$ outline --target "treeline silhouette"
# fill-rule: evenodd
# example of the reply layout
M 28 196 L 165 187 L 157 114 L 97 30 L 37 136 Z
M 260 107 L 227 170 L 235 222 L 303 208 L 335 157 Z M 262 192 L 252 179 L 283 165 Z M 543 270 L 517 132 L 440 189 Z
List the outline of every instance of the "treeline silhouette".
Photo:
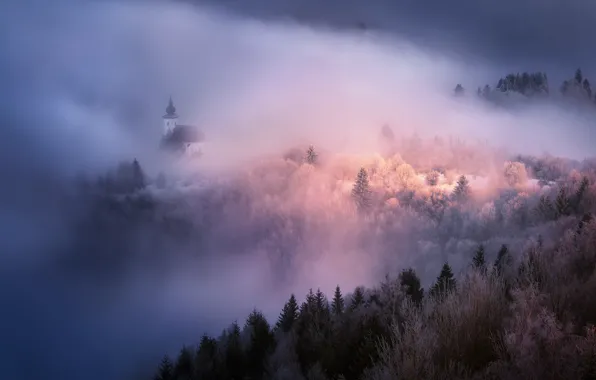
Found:
M 273 326 L 258 310 L 253 311 L 242 326 L 235 322 L 217 338 L 203 335 L 197 347 L 184 347 L 176 358 L 163 357 L 154 379 L 481 379 L 594 379 L 596 375 L 596 307 L 592 298 L 596 289 L 595 264 L 596 224 L 590 216 L 584 216 L 556 246 L 544 247 L 539 237 L 523 254 L 525 258 L 517 265 L 512 264 L 512 252 L 503 244 L 494 263 L 486 263 L 483 245 L 479 246 L 468 271 L 456 279 L 448 263 L 444 265 L 434 285 L 425 293 L 414 270 L 406 269 L 393 279 L 388 277 L 376 287 L 369 289 L 358 287 L 346 298 L 338 285 L 330 301 L 320 290 L 311 290 L 301 305 L 292 294 Z
M 499 94 L 507 94 L 514 93 L 522 95 L 526 97 L 547 97 L 552 94 L 548 79 L 547 74 L 543 72 L 526 72 L 522 73 L 511 73 L 499 79 L 494 87 L 488 84 L 478 87 L 476 93 L 479 97 L 490 100 L 496 100 Z M 564 98 L 583 101 L 592 103 L 596 106 L 596 94 L 593 93 L 589 79 L 585 77 L 581 69 L 582 68 L 578 68 L 572 78 L 563 81 L 560 86 L 556 89 Z M 465 89 L 461 84 L 457 84 L 454 90 L 455 95 L 460 96 L 465 94 Z

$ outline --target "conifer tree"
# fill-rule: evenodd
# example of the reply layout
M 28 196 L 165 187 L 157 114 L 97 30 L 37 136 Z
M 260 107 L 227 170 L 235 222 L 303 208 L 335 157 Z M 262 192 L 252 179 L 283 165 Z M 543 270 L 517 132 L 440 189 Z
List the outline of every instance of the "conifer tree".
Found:
M 455 290 L 456 286 L 456 281 L 453 274 L 452 270 L 447 261 L 443 266 L 435 284 L 430 292 L 435 296 L 442 297 L 449 292 Z
M 576 192 L 575 191 L 575 196 L 573 202 L 573 208 L 575 212 L 576 213 L 580 213 L 581 204 L 587 190 L 589 186 L 589 179 L 585 176 L 584 176 L 581 181 Z
M 555 202 L 555 206 L 557 214 L 558 217 L 570 215 L 570 208 L 569 199 L 567 195 L 567 193 L 564 187 L 561 187 L 556 198 Z
M 217 347 L 217 341 L 204 333 L 200 341 L 195 360 L 195 373 L 198 378 L 205 379 L 215 379 L 215 367 Z
M 592 97 L 592 92 L 589 80 L 588 79 L 584 79 L 582 83 L 582 87 L 589 99 L 593 98 Z
M 284 332 L 289 332 L 292 328 L 299 316 L 299 307 L 296 298 L 293 293 L 290 298 L 283 308 L 278 320 L 276 327 Z
M 254 309 L 247 319 L 245 327 L 250 331 L 250 342 L 246 354 L 246 372 L 249 377 L 255 379 L 263 377 L 265 370 L 267 358 L 274 348 L 275 340 L 268 322 L 262 313 Z
M 145 176 L 137 159 L 135 158 L 133 161 L 132 165 L 133 185 L 134 190 L 139 190 L 145 187 Z
M 470 192 L 469 183 L 465 175 L 461 175 L 458 180 L 455 188 L 453 192 L 453 196 L 455 200 L 464 201 L 468 199 Z
M 406 295 L 410 297 L 413 302 L 419 305 L 423 299 L 424 295 L 424 291 L 421 286 L 421 282 L 419 278 L 413 268 L 409 268 L 402 271 L 399 276 L 400 285 L 404 288 Z
M 503 244 L 500 249 L 497 255 L 497 257 L 494 266 L 496 271 L 499 275 L 503 273 L 503 271 L 504 267 L 507 262 L 508 249 L 507 245 Z
M 162 360 L 158 369 L 158 372 L 155 378 L 155 380 L 174 380 L 173 371 L 173 365 L 171 361 L 168 356 L 164 356 Z
M 480 244 L 477 249 L 472 261 L 473 265 L 474 268 L 478 269 L 483 273 L 487 272 L 486 271 L 485 252 L 484 245 Z
M 583 79 L 583 75 L 581 70 L 582 69 L 578 68 L 575 73 L 574 79 L 577 84 L 581 84 Z
M 313 145 L 310 145 L 306 153 L 306 157 L 305 160 L 308 164 L 313 165 L 315 165 L 317 161 L 318 155 L 315 150 Z
M 546 195 L 542 195 L 539 200 L 538 204 L 536 207 L 536 212 L 540 218 L 547 220 L 551 220 L 555 218 L 556 212 L 555 208 L 552 202 Z
M 193 354 L 189 348 L 183 347 L 180 352 L 176 361 L 173 372 L 175 380 L 190 380 L 193 373 Z
M 369 188 L 369 182 L 368 175 L 365 169 L 361 168 L 357 176 L 356 181 L 354 185 L 351 193 L 357 206 L 359 210 L 364 210 L 369 208 L 371 204 L 371 192 Z
M 339 285 L 337 285 L 335 291 L 331 306 L 332 311 L 334 315 L 338 316 L 342 314 L 344 310 L 344 301 Z
M 236 380 L 240 380 L 244 377 L 245 371 L 245 359 L 240 337 L 240 329 L 238 323 L 234 322 L 232 325 L 226 338 L 225 362 L 224 365 L 232 379 Z
M 361 287 L 356 287 L 351 299 L 351 303 L 349 308 L 352 312 L 358 308 L 364 304 L 364 295 L 363 291 Z

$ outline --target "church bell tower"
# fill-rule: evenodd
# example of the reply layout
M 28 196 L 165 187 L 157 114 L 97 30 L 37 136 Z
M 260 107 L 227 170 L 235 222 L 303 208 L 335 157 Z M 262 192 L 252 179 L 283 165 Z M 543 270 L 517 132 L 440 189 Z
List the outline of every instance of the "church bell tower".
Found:
M 164 125 L 164 136 L 171 134 L 177 124 L 178 116 L 176 113 L 176 109 L 173 103 L 171 95 L 170 97 L 168 105 L 166 108 L 166 113 L 163 117 Z

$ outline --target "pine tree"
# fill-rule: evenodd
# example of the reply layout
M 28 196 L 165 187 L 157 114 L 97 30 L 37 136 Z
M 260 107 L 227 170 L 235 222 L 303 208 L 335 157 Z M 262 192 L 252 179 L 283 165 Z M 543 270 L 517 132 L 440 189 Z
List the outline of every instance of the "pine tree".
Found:
M 299 307 L 296 298 L 293 293 L 290 298 L 283 308 L 278 320 L 276 327 L 284 332 L 289 332 L 292 328 L 299 316 Z
M 173 371 L 173 365 L 169 357 L 165 356 L 164 356 L 162 360 L 158 369 L 158 372 L 155 378 L 155 380 L 174 380 Z
M 217 341 L 205 334 L 201 337 L 195 360 L 195 371 L 196 377 L 203 379 L 215 379 L 215 366 L 217 347 Z
M 226 338 L 225 363 L 225 367 L 229 373 L 232 380 L 240 380 L 244 377 L 245 371 L 245 359 L 240 337 L 240 329 L 238 323 L 234 322 L 232 325 Z
M 323 323 L 327 321 L 330 315 L 329 304 L 327 299 L 324 293 L 318 288 L 315 294 L 314 301 L 315 309 L 315 313 L 318 319 L 318 321 Z
M 556 198 L 555 203 L 556 212 L 558 217 L 570 215 L 570 208 L 569 199 L 567 195 L 567 193 L 564 187 L 561 187 Z
M 585 176 L 584 176 L 581 181 L 576 192 L 575 191 L 575 196 L 573 202 L 573 208 L 575 212 L 576 213 L 580 213 L 581 205 L 582 201 L 589 186 L 589 179 Z
M 589 99 L 593 98 L 592 97 L 592 92 L 589 80 L 588 79 L 584 79 L 582 83 L 583 90 L 584 90 Z
M 337 285 L 335 291 L 331 306 L 332 311 L 334 315 L 338 316 L 342 314 L 344 310 L 344 301 L 339 285 Z
M 452 270 L 447 261 L 443 266 L 435 284 L 430 292 L 435 296 L 442 297 L 456 288 L 456 281 L 453 274 Z
M 477 249 L 472 261 L 473 263 L 473 267 L 480 270 L 483 273 L 487 272 L 486 271 L 485 252 L 484 245 L 480 244 Z
M 305 160 L 308 164 L 313 165 L 315 165 L 317 161 L 318 155 L 315 150 L 313 145 L 310 145 L 306 153 L 306 157 Z
M 134 159 L 132 165 L 133 185 L 133 189 L 135 190 L 139 190 L 144 188 L 145 186 L 145 176 L 137 159 Z
M 508 249 L 507 245 L 503 244 L 500 249 L 498 253 L 497 258 L 494 265 L 496 271 L 499 275 L 503 273 L 504 267 L 507 263 L 508 253 Z
M 582 69 L 578 68 L 575 73 L 574 79 L 577 84 L 581 84 L 583 79 L 583 75 L 581 70 Z
M 190 380 L 193 373 L 193 353 L 187 347 L 183 347 L 180 352 L 177 359 L 173 372 L 173 377 L 177 380 Z
M 275 341 L 268 322 L 262 313 L 254 309 L 247 319 L 245 327 L 250 331 L 250 343 L 246 353 L 246 371 L 249 378 L 256 379 L 263 377 L 265 370 L 267 358 L 274 349 Z
M 352 196 L 359 210 L 364 210 L 369 208 L 371 204 L 371 192 L 369 188 L 369 184 L 368 175 L 365 169 L 361 168 L 357 176 L 356 181 L 353 187 L 352 192 Z
M 536 212 L 541 219 L 550 220 L 554 219 L 556 213 L 554 205 L 551 201 L 546 195 L 542 195 L 536 207 Z
M 352 312 L 358 308 L 364 304 L 364 296 L 363 289 L 360 287 L 356 287 L 351 299 L 351 303 L 349 308 Z
M 421 282 L 419 278 L 413 268 L 409 268 L 402 271 L 399 276 L 400 285 L 404 288 L 406 295 L 410 297 L 413 302 L 419 305 L 423 299 L 424 295 L 424 291 L 421 286 Z
M 465 175 L 461 175 L 458 180 L 455 188 L 453 192 L 453 196 L 455 200 L 463 201 L 467 200 L 470 194 L 469 182 L 468 181 Z

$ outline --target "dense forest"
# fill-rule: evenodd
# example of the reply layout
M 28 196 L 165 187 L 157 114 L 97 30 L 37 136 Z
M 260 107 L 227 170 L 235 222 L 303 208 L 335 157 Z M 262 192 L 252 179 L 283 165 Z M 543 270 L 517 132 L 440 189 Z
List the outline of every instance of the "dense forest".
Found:
M 580 67 L 578 68 L 572 78 L 563 81 L 559 87 L 554 91 L 550 88 L 547 74 L 543 72 L 535 72 L 511 73 L 499 79 L 494 87 L 488 84 L 477 88 L 476 93 L 478 97 L 493 101 L 497 101 L 502 100 L 503 95 L 507 96 L 514 94 L 529 98 L 545 98 L 551 96 L 553 92 L 557 92 L 565 99 L 579 101 L 596 105 L 596 94 L 592 92 L 590 80 L 584 75 Z M 465 94 L 465 89 L 461 84 L 457 84 L 454 90 L 454 95 L 461 96 Z
M 214 245 L 244 252 L 267 251 L 282 283 L 292 276 L 294 262 L 307 251 L 329 249 L 329 235 L 340 228 L 346 251 L 356 245 L 361 253 L 381 262 L 377 286 L 343 289 L 340 283 L 331 295 L 313 287 L 303 300 L 291 293 L 277 320 L 269 320 L 256 308 L 244 322 L 234 322 L 218 336 L 196 336 L 197 345 L 183 347 L 177 356 L 166 355 L 156 367 L 155 379 L 596 379 L 596 308 L 592 298 L 596 291 L 596 161 L 590 159 L 579 161 L 549 156 L 510 156 L 485 145 L 438 137 L 426 141 L 416 136 L 399 140 L 388 125 L 383 127 L 379 137 L 385 152 L 368 157 L 337 155 L 310 147 L 289 150 L 283 155 L 251 164 L 232 181 L 207 183 L 199 180 L 181 185 L 161 174 L 150 179 L 136 160 L 95 181 L 81 180 L 82 195 L 95 200 L 101 217 L 95 217 L 93 227 L 130 233 L 140 225 L 206 252 Z M 187 185 L 188 192 L 173 191 Z

